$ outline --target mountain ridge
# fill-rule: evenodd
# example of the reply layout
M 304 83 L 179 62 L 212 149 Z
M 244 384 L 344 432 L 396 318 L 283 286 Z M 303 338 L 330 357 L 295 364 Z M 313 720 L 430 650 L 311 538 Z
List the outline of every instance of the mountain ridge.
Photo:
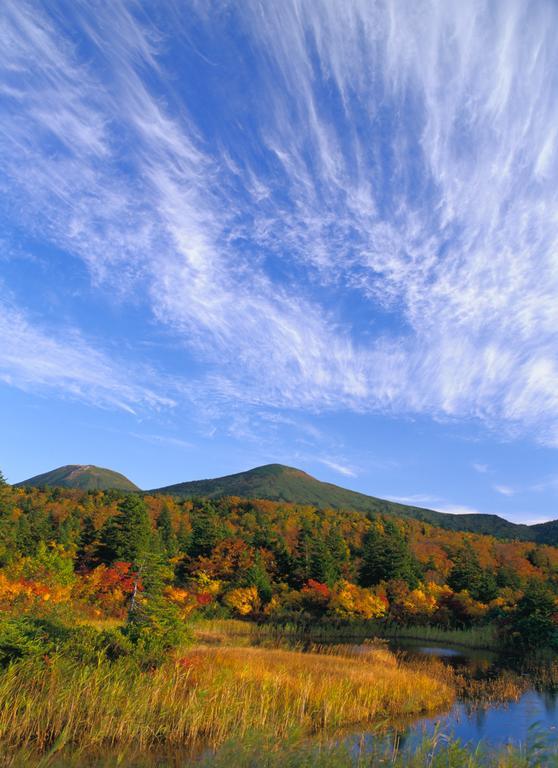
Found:
M 190 481 L 157 488 L 147 492 L 187 497 L 219 498 L 225 496 L 236 496 L 327 507 L 354 509 L 366 513 L 393 514 L 400 517 L 410 517 L 452 530 L 493 535 L 499 538 L 515 538 L 534 541 L 545 536 L 549 522 L 535 526 L 513 523 L 497 515 L 474 513 L 462 515 L 440 512 L 426 508 L 413 506 L 368 495 L 330 483 L 318 480 L 302 470 L 279 464 L 269 464 L 242 472 L 216 478 Z M 558 522 L 552 532 L 552 540 L 558 542 Z
M 327 482 L 321 481 L 295 467 L 274 463 L 219 477 L 188 481 L 143 491 L 122 474 L 92 465 L 67 465 L 16 483 L 16 487 L 33 486 L 37 487 L 46 486 L 92 490 L 117 490 L 150 494 L 164 494 L 185 498 L 202 497 L 212 499 L 234 496 L 248 499 L 253 498 L 325 508 L 349 509 L 368 514 L 392 514 L 398 517 L 411 518 L 454 531 L 491 535 L 503 539 L 516 539 L 548 544 L 558 544 L 558 520 L 532 525 L 513 523 L 497 515 L 475 513 L 460 515 L 405 504 L 361 493 Z

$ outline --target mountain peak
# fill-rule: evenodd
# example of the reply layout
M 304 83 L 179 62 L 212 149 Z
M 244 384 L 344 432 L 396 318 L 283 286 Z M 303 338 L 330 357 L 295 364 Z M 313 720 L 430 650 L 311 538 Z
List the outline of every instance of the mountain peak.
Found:
M 139 491 L 139 487 L 123 475 L 112 470 L 92 465 L 73 464 L 75 465 L 65 465 L 45 473 L 40 474 L 15 484 L 17 487 L 28 486 L 40 487 L 45 486 L 69 488 L 75 488 L 83 490 L 104 490 L 113 489 L 127 491 Z

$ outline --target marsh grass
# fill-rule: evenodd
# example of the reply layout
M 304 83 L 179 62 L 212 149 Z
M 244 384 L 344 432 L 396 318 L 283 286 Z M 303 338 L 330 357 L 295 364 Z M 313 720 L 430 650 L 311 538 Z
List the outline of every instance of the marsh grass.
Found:
M 192 625 L 195 636 L 203 642 L 228 642 L 229 638 L 242 639 L 248 644 L 285 639 L 296 639 L 319 642 L 328 642 L 358 640 L 371 638 L 406 639 L 485 650 L 498 650 L 498 642 L 494 628 L 490 626 L 473 627 L 469 629 L 447 629 L 429 626 L 405 626 L 375 622 L 353 622 L 349 624 L 326 624 L 304 625 L 292 623 L 278 624 L 257 624 L 253 622 L 230 619 L 217 619 L 213 620 L 199 620 Z
M 0 744 L 16 747 L 26 747 L 43 752 L 69 744 L 92 750 L 107 745 L 133 746 L 144 750 L 161 743 L 168 745 L 220 744 L 233 735 L 238 739 L 255 730 L 267 730 L 282 738 L 290 733 L 313 734 L 357 723 L 368 723 L 405 715 L 426 713 L 448 707 L 453 702 L 454 690 L 441 676 L 403 664 L 384 649 L 371 650 L 366 659 L 330 654 L 304 653 L 290 650 L 236 647 L 200 647 L 188 649 L 185 655 L 150 672 L 142 671 L 128 661 L 87 666 L 57 657 L 47 663 L 37 660 L 14 663 L 0 677 Z

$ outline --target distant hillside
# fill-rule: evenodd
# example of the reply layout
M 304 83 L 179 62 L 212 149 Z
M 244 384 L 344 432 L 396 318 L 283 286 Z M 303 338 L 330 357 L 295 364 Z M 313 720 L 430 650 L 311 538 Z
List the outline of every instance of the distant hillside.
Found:
M 349 490 L 333 484 L 320 481 L 301 470 L 278 464 L 270 464 L 243 472 L 218 478 L 186 482 L 152 490 L 150 494 L 160 493 L 184 498 L 201 497 L 213 499 L 228 496 L 236 496 L 246 499 L 260 499 L 326 508 L 353 510 L 373 514 L 391 514 L 423 521 L 449 530 L 491 535 L 503 539 L 515 539 L 550 544 L 558 544 L 558 520 L 531 526 L 512 523 L 496 515 L 478 514 L 456 515 L 419 507 L 410 506 Z M 137 486 L 120 473 L 90 465 L 68 465 L 20 482 L 15 486 L 53 487 L 74 488 L 84 490 L 105 490 L 112 489 L 131 492 L 140 490 Z
M 104 490 L 113 489 L 125 491 L 139 491 L 138 487 L 122 474 L 111 470 L 90 465 L 67 465 L 33 477 L 16 484 L 16 486 L 28 486 L 39 487 L 48 486 L 53 487 L 74 488 L 84 490 Z
M 257 498 L 315 506 L 319 508 L 351 509 L 364 512 L 389 514 L 421 520 L 447 529 L 487 534 L 502 538 L 534 540 L 545 532 L 523 525 L 514 524 L 498 516 L 481 514 L 459 515 L 439 512 L 424 508 L 410 506 L 366 495 L 329 483 L 323 482 L 298 469 L 278 464 L 271 464 L 243 472 L 218 478 L 181 483 L 157 489 L 149 493 L 161 493 L 185 497 L 198 497 L 217 498 L 225 496 L 237 496 L 245 498 Z M 558 540 L 558 530 L 551 532 L 549 537 Z M 543 530 L 547 523 L 535 528 Z

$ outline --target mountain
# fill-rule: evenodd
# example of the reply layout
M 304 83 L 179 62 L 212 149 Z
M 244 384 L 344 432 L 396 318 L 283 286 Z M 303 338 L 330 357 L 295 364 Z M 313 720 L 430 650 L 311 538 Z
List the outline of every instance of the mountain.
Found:
M 140 491 L 138 487 L 122 474 L 111 470 L 90 465 L 67 465 L 30 478 L 14 485 L 21 487 L 26 486 L 41 487 L 46 486 L 55 487 L 74 488 L 84 490 L 104 490 L 113 489 L 125 491 Z
M 269 464 L 243 472 L 213 479 L 199 480 L 176 484 L 152 490 L 147 493 L 167 494 L 185 498 L 193 497 L 218 498 L 226 496 L 236 496 L 247 499 L 255 498 L 313 506 L 319 508 L 351 509 L 365 513 L 392 514 L 399 517 L 408 517 L 450 530 L 490 535 L 503 539 L 516 539 L 554 545 L 558 545 L 558 520 L 530 526 L 510 522 L 496 515 L 480 514 L 457 515 L 403 504 L 367 495 L 319 480 L 299 469 L 278 464 Z M 67 465 L 16 484 L 21 486 L 77 488 L 83 490 L 103 490 L 140 491 L 137 486 L 120 473 L 90 465 Z
M 549 532 L 545 530 L 546 524 L 531 527 L 512 523 L 496 515 L 480 514 L 457 515 L 401 504 L 352 491 L 330 483 L 323 482 L 298 469 L 278 464 L 270 464 L 243 472 L 218 478 L 180 483 L 150 491 L 150 493 L 160 493 L 185 497 L 219 498 L 225 496 L 237 496 L 245 498 L 257 498 L 315 506 L 321 508 L 344 508 L 370 513 L 393 514 L 397 516 L 418 519 L 447 529 L 492 535 L 501 538 L 533 540 L 547 535 L 558 542 L 558 522 L 555 529 Z

